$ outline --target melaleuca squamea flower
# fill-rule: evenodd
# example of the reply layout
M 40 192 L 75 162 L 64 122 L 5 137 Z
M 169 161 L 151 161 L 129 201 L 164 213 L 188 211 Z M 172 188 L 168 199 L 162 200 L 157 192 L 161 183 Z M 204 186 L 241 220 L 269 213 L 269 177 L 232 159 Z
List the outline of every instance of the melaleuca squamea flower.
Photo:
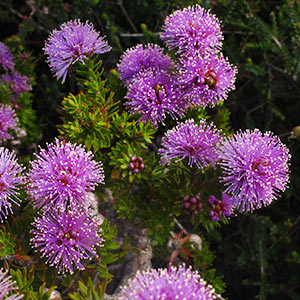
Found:
M 65 81 L 68 70 L 74 62 L 80 61 L 82 64 L 88 56 L 94 54 L 104 54 L 112 49 L 104 39 L 104 37 L 100 37 L 99 33 L 95 31 L 92 24 L 87 23 L 81 23 L 80 20 L 73 20 L 65 23 L 61 25 L 60 30 L 54 30 L 48 39 L 45 44 L 44 52 L 48 57 L 47 61 L 51 69 L 56 75 L 57 79 L 62 78 L 62 83 Z
M 84 210 L 74 209 L 67 212 L 56 208 L 45 212 L 34 220 L 33 225 L 34 229 L 31 230 L 32 237 L 31 242 L 37 252 L 38 251 L 42 253 L 42 257 L 46 257 L 46 263 L 57 268 L 59 273 L 71 272 L 71 274 L 77 269 L 83 270 L 85 268 L 81 260 L 90 260 L 94 257 L 97 257 L 96 248 L 97 246 L 101 246 L 102 238 L 98 228 L 97 221 L 92 218 L 88 217 L 87 212 Z
M 11 70 L 11 72 L 14 68 L 14 64 L 13 57 L 10 50 L 4 43 L 0 42 L 0 64 L 6 71 Z
M 24 169 L 24 167 L 18 164 L 15 154 L 7 149 L 0 147 L 0 221 L 3 222 L 3 218 L 7 219 L 7 214 L 12 213 L 12 203 L 19 205 L 20 199 L 18 198 L 19 192 L 19 186 L 25 182 L 24 177 L 20 174 Z
M 212 195 L 209 197 L 208 202 L 209 202 L 211 207 L 210 211 L 210 215 L 211 219 L 215 221 L 219 221 L 220 217 L 222 216 L 226 218 L 230 217 L 231 216 L 232 206 L 231 197 L 224 193 L 222 195 L 222 200 L 220 200 L 216 199 L 216 197 Z
M 162 70 L 156 69 L 148 69 L 139 74 L 129 86 L 126 98 L 130 100 L 125 104 L 132 114 L 137 113 L 142 115 L 138 121 L 150 121 L 157 127 L 159 122 L 160 123 L 164 124 L 164 120 L 168 114 L 174 119 L 182 116 L 186 108 L 186 104 L 181 95 L 181 90 L 176 79 L 169 74 Z
M 222 45 L 223 35 L 221 31 L 221 24 L 215 15 L 211 14 L 209 10 L 204 10 L 199 4 L 194 6 L 190 6 L 182 10 L 178 10 L 166 18 L 165 22 L 162 28 L 162 32 L 161 37 L 162 39 L 170 49 L 177 48 L 177 53 L 187 53 L 196 51 L 201 53 L 210 52 L 215 52 L 220 49 Z
M 185 91 L 184 98 L 193 104 L 199 105 L 203 107 L 209 106 L 211 107 L 228 98 L 228 92 L 235 89 L 234 83 L 236 78 L 237 68 L 230 64 L 227 58 L 224 58 L 222 54 L 213 54 L 202 56 L 195 54 L 182 57 L 178 66 L 178 79 Z
M 18 120 L 15 111 L 8 105 L 0 104 L 0 142 L 4 140 L 6 140 L 12 138 L 12 137 L 9 132 L 9 130 L 16 130 L 18 129 L 17 124 L 18 124 Z
M 32 199 L 33 205 L 38 208 L 42 208 L 46 210 L 54 206 L 66 208 L 69 204 L 71 208 L 75 205 L 82 206 L 84 203 L 84 198 L 88 192 L 93 191 L 98 184 L 103 183 L 104 178 L 104 174 L 101 162 L 94 161 L 92 152 L 86 152 L 83 146 L 64 142 L 56 139 L 55 144 L 48 144 L 46 149 L 40 149 L 40 153 L 35 155 L 37 160 L 31 161 L 32 167 L 28 175 L 28 192 Z
M 231 137 L 224 140 L 221 145 L 219 152 L 220 164 L 223 170 L 223 175 L 220 180 L 225 184 L 226 188 L 225 192 L 232 195 L 232 206 L 242 212 L 252 211 L 257 208 L 259 208 L 263 205 L 268 205 L 279 196 L 279 192 L 285 190 L 289 181 L 289 162 L 290 156 L 289 151 L 279 138 L 275 136 L 270 132 L 262 133 L 257 129 L 238 132 Z
M 183 123 L 180 123 L 172 129 L 168 130 L 162 140 L 161 148 L 159 149 L 159 153 L 162 157 L 161 160 L 161 164 L 165 164 L 170 162 L 170 160 L 175 159 L 178 161 L 188 158 L 188 164 L 191 168 L 195 165 L 202 170 L 209 165 L 215 166 L 218 156 L 216 147 L 220 141 L 221 135 L 220 131 L 211 123 L 207 125 L 205 119 L 201 120 L 199 125 L 195 124 L 193 118 Z
M 3 269 L 0 269 L 0 299 L 11 300 L 18 300 L 23 298 L 23 295 L 17 294 L 12 294 L 11 293 L 18 288 L 14 287 L 15 282 L 13 280 L 12 282 L 11 276 L 7 276 L 8 271 L 3 271 Z M 10 293 L 10 296 L 7 295 L 9 295 Z
M 118 71 L 122 80 L 123 80 L 126 85 L 130 84 L 136 74 L 149 68 L 157 68 L 169 72 L 172 68 L 172 61 L 168 55 L 163 54 L 163 49 L 157 45 L 149 44 L 145 46 L 141 44 L 126 50 L 126 52 L 121 56 L 120 61 L 118 65 Z
M 219 295 L 216 294 L 214 289 L 202 279 L 198 272 L 190 270 L 192 268 L 185 268 L 185 266 L 175 267 L 173 266 L 168 269 L 157 269 L 159 270 L 152 269 L 142 272 L 138 271 L 134 279 L 128 281 L 128 285 L 122 287 L 120 294 L 117 300 L 149 300 L 156 299 L 167 300 L 171 299 L 182 300 L 210 300 L 217 299 Z
M 5 73 L 7 74 L 2 75 L 1 80 L 2 84 L 3 82 L 7 82 L 8 83 L 11 90 L 14 93 L 13 98 L 15 101 L 19 96 L 20 94 L 31 90 L 31 86 L 30 81 L 28 77 L 17 72 L 13 72 L 12 74 Z

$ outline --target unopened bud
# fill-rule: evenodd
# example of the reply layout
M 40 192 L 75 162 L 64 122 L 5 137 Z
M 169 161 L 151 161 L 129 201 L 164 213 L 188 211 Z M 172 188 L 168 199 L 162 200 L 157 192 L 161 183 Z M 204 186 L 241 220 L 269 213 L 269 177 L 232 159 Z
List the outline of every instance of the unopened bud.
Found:
M 292 131 L 293 131 L 293 135 L 298 138 L 300 138 L 300 126 L 295 126 L 297 127 L 294 127 Z

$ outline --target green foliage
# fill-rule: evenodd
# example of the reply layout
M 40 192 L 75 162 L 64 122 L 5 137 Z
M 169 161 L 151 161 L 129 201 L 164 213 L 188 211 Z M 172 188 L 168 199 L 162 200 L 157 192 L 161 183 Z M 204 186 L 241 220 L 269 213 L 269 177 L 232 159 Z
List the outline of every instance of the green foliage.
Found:
M 228 134 L 232 133 L 230 118 L 231 113 L 228 108 L 222 108 L 218 110 L 214 119 L 214 124 L 220 129 L 221 129 L 223 134 Z
M 100 261 L 99 268 L 98 270 L 100 279 L 104 280 L 106 283 L 106 285 L 110 282 L 113 276 L 109 273 L 107 269 L 107 265 L 112 263 L 116 261 L 118 258 L 118 254 L 114 251 L 119 248 L 119 244 L 113 240 L 117 237 L 117 231 L 115 226 L 111 227 L 108 221 L 106 220 L 105 219 L 101 226 L 102 232 L 101 230 L 101 234 L 104 240 L 103 246 L 101 247 L 99 251 Z
M 76 300 L 102 300 L 104 295 L 105 287 L 107 286 L 104 286 L 98 283 L 95 284 L 90 277 L 89 277 L 86 283 L 79 281 L 78 284 L 79 291 L 69 295 L 71 299 Z
M 24 300 L 48 300 L 52 291 L 57 287 L 54 286 L 50 288 L 46 291 L 45 289 L 46 285 L 46 282 L 42 284 L 38 290 L 39 291 L 35 291 L 33 288 L 34 276 L 34 271 L 32 270 L 27 271 L 27 270 L 28 269 L 24 268 L 22 269 L 18 269 L 16 270 L 10 269 L 10 272 L 15 282 L 16 280 L 16 286 L 18 286 L 18 291 L 22 294 L 24 295 Z
M 215 254 L 209 249 L 209 245 L 207 241 L 203 240 L 205 241 L 202 241 L 202 245 L 201 249 L 192 244 L 189 245 L 188 249 L 192 254 L 193 259 L 194 267 L 201 270 L 201 274 L 206 281 L 210 284 L 212 284 L 217 294 L 223 294 L 225 290 L 226 285 L 223 280 L 224 276 L 220 275 L 217 275 L 216 270 L 217 269 L 212 268 L 214 260 L 215 260 Z
M 136 123 L 136 122 L 133 116 L 124 111 L 120 114 L 116 114 L 113 118 L 111 126 L 114 136 L 123 141 L 130 142 L 134 144 L 143 148 L 147 148 L 145 143 L 150 144 L 153 137 L 153 134 L 157 131 L 153 127 L 152 122 L 146 122 L 148 123 L 142 122 Z
M 71 94 L 67 97 L 65 97 L 62 103 L 65 114 L 63 118 L 63 124 L 59 126 L 59 130 L 62 135 L 73 142 L 84 143 L 88 149 L 92 149 L 96 153 L 101 148 L 107 148 L 110 146 L 113 136 L 110 129 L 110 123 L 116 112 L 116 105 L 118 104 L 113 101 L 113 93 L 105 87 L 105 81 L 100 78 L 103 70 L 99 71 L 102 62 L 100 61 L 94 65 L 93 61 L 89 61 L 86 65 L 82 65 L 81 69 L 77 73 L 82 90 L 77 96 Z
M 11 235 L 10 232 L 6 232 L 5 230 L 0 230 L 0 256 L 3 257 L 7 255 L 11 255 L 14 254 L 15 244 L 15 240 L 14 236 Z
M 22 93 L 19 97 L 18 99 L 18 103 L 19 109 L 17 110 L 17 114 L 19 122 L 21 128 L 24 128 L 26 132 L 26 136 L 20 140 L 26 145 L 30 145 L 35 142 L 35 143 L 39 141 L 41 137 L 41 134 L 42 124 L 39 124 L 39 122 L 37 118 L 36 112 L 32 107 L 32 103 L 31 94 L 29 93 Z
M 111 148 L 111 152 L 109 153 L 110 161 L 110 165 L 115 166 L 115 170 L 119 173 L 121 178 L 128 177 L 131 183 L 135 178 L 142 179 L 140 178 L 147 179 L 147 173 L 142 170 L 141 169 L 139 173 L 135 174 L 133 172 L 128 166 L 130 161 L 130 156 L 142 157 L 144 165 L 149 167 L 151 157 L 147 153 L 147 144 L 151 144 L 151 140 L 155 131 L 155 130 L 150 122 L 147 123 L 141 122 L 137 124 L 134 120 L 130 120 L 132 117 L 123 111 L 121 115 L 116 115 L 112 122 L 112 130 L 117 141 L 115 146 Z
M 74 300 L 102 300 L 108 283 L 113 279 L 113 275 L 108 272 L 107 265 L 113 263 L 117 261 L 120 255 L 120 247 L 118 243 L 114 241 L 117 235 L 116 228 L 111 226 L 107 220 L 103 220 L 105 221 L 101 225 L 101 234 L 104 240 L 103 244 L 100 248 L 98 252 L 99 256 L 99 261 L 97 267 L 96 275 L 93 280 L 89 276 L 82 280 L 78 281 L 78 291 L 69 294 L 70 298 Z

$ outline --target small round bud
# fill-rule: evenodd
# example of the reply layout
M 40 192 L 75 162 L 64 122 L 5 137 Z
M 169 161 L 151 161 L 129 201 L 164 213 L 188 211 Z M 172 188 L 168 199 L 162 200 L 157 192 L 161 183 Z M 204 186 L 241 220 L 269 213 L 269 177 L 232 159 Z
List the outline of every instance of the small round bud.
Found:
M 293 135 L 298 138 L 300 138 L 300 126 L 297 126 L 293 128 Z

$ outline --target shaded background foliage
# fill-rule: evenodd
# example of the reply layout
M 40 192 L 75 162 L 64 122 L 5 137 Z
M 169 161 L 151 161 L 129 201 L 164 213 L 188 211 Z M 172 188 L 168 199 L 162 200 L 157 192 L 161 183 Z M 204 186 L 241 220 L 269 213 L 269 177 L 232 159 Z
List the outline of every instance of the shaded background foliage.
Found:
M 158 35 L 165 17 L 176 9 L 197 3 L 212 10 L 222 21 L 225 39 L 223 49 L 224 53 L 239 70 L 235 91 L 231 93 L 223 105 L 231 111 L 230 122 L 232 129 L 258 128 L 264 131 L 270 130 L 282 137 L 283 142 L 287 144 L 292 154 L 290 188 L 281 198 L 269 207 L 261 209 L 253 214 L 235 216 L 228 224 L 213 230 L 207 234 L 207 239 L 212 242 L 211 248 L 215 251 L 215 265 L 218 274 L 223 275 L 227 290 L 224 296 L 233 299 L 300 299 L 300 279 L 299 275 L 300 261 L 299 235 L 300 207 L 300 171 L 299 140 L 288 140 L 292 128 L 300 124 L 300 78 L 300 2 L 295 0 L 270 1 L 254 0 L 213 0 L 209 1 L 151 0 L 112 1 L 108 0 L 63 1 L 57 0 L 17 1 L 7 0 L 0 3 L 1 40 L 15 50 L 28 51 L 34 56 L 35 72 L 33 91 L 33 107 L 38 113 L 37 123 L 43 129 L 39 136 L 41 145 L 58 135 L 57 127 L 61 122 L 61 101 L 68 91 L 76 93 L 76 84 L 70 76 L 63 86 L 51 75 L 43 54 L 44 41 L 52 30 L 64 22 L 73 19 L 89 20 L 107 39 L 113 49 L 110 53 L 103 56 L 103 65 L 109 76 L 108 85 L 116 92 L 115 97 L 122 101 L 125 91 L 115 83 L 111 69 L 115 68 L 120 56 L 126 49 L 139 43 L 161 43 Z

